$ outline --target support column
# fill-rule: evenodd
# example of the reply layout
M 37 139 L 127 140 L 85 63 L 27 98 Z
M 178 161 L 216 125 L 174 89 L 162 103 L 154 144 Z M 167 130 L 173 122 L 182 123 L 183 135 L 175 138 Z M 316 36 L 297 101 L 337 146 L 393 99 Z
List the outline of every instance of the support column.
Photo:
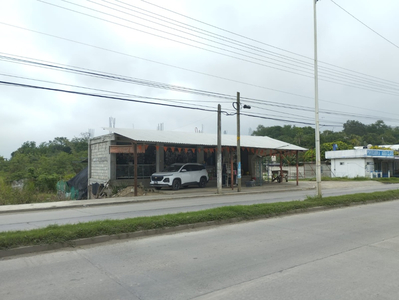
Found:
M 230 155 L 231 171 L 231 187 L 233 191 L 234 188 L 234 177 L 233 162 L 233 155 L 232 151 L 230 151 Z
M 138 186 L 137 182 L 138 172 L 138 161 L 137 146 L 137 142 L 135 142 L 134 145 L 134 196 L 137 196 L 137 190 Z
M 296 154 L 296 184 L 298 187 L 299 183 L 299 173 L 298 175 L 299 171 L 298 172 L 299 168 L 299 152 L 297 149 Z
M 280 175 L 281 179 L 280 179 L 281 181 L 279 182 L 282 182 L 284 175 L 283 177 L 282 162 L 282 153 L 280 150 L 279 152 L 280 168 Z
M 87 199 L 91 199 L 92 190 L 92 186 L 90 182 L 90 180 L 92 176 L 92 169 L 91 171 L 92 165 L 92 157 L 91 144 L 91 140 L 89 137 L 88 146 L 88 184 Z
M 161 172 L 163 169 L 164 171 L 164 153 L 163 144 L 158 144 L 160 143 L 156 144 L 156 172 Z

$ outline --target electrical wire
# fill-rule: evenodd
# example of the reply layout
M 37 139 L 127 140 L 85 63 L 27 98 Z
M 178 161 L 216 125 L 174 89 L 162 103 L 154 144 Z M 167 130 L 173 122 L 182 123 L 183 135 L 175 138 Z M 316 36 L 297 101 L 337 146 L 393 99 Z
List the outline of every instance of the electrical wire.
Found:
M 242 84 L 272 91 L 286 94 L 304 98 L 313 99 L 313 97 L 298 94 L 280 90 L 252 84 L 236 80 L 230 79 L 225 77 L 209 74 L 189 69 L 156 61 L 132 55 L 118 51 L 113 50 L 73 40 L 42 32 L 18 26 L 6 23 L 0 21 L 0 24 L 27 31 L 43 35 L 62 40 L 86 46 L 105 51 L 129 57 L 142 60 L 153 63 L 159 64 L 165 66 L 174 68 L 189 72 L 224 80 Z M 340 105 L 354 108 L 364 110 L 370 110 L 363 107 L 359 107 L 346 104 L 340 104 Z M 336 102 L 319 99 L 320 101 L 325 102 L 336 104 Z M 392 113 L 388 113 L 386 114 L 396 115 Z M 383 113 L 387 112 L 379 111 L 379 112 Z M 379 110 L 371 110 L 373 111 L 377 111 Z
M 223 40 L 240 46 L 246 48 L 264 53 L 266 53 L 271 56 L 282 58 L 302 64 L 313 68 L 313 62 L 309 62 L 301 60 L 284 55 L 271 51 L 267 50 L 236 40 L 193 26 L 153 13 L 154 15 L 167 19 L 166 21 L 158 17 L 152 16 L 146 13 L 143 13 L 133 9 L 127 8 L 123 6 L 112 3 L 110 1 L 102 0 L 102 1 L 124 9 L 123 11 L 118 9 L 103 5 L 91 0 L 87 0 L 87 1 L 98 5 L 115 10 L 121 13 L 126 14 L 135 18 L 135 19 L 140 18 L 146 21 L 154 23 L 153 21 L 143 18 L 137 16 L 126 12 L 126 9 L 158 20 L 181 27 L 185 29 L 191 30 L 195 32 Z M 368 84 L 375 84 L 375 78 L 362 77 L 341 71 L 336 70 L 327 67 L 319 66 L 320 73 L 327 72 L 331 72 L 336 74 L 344 78 L 351 79 Z M 382 87 L 388 87 L 393 84 L 399 87 L 399 83 L 383 80 L 379 80 L 378 85 Z M 133 7 L 137 9 L 144 10 L 145 12 L 152 13 L 149 11 L 130 4 L 129 7 Z M 70 1 L 63 0 L 64 2 L 71 3 Z M 155 23 L 161 26 L 165 26 L 163 24 Z M 280 62 L 284 61 L 278 60 Z
M 148 102 L 135 99 L 130 99 L 119 97 L 108 96 L 97 94 L 87 93 L 75 91 L 59 89 L 40 86 L 34 85 L 30 85 L 13 82 L 4 81 L 0 81 L 0 84 L 18 87 L 25 88 L 31 88 L 35 89 L 52 91 L 57 92 L 61 92 L 78 95 L 108 99 L 115 100 L 132 102 L 144 104 L 148 104 L 161 106 L 193 110 L 208 112 L 217 112 L 217 109 L 207 109 L 195 107 L 190 107 L 186 106 L 169 104 L 161 103 Z M 275 118 L 268 116 L 263 116 L 247 114 L 244 113 L 243 116 L 248 116 L 248 117 L 264 119 L 285 122 L 307 125 L 315 125 L 309 122 L 295 121 L 287 119 Z M 229 115 L 227 111 L 222 111 L 222 113 Z M 335 126 L 333 125 L 322 125 L 325 126 Z
M 88 69 L 82 69 L 82 68 L 64 65 L 58 66 L 53 63 L 47 62 L 43 63 L 26 59 L 10 57 L 11 56 L 0 55 L 0 60 L 10 60 L 25 64 L 31 64 L 36 66 L 70 72 L 77 74 L 115 81 L 120 81 L 126 83 L 137 84 L 152 87 L 178 91 L 182 91 L 187 93 L 198 94 L 202 96 L 215 97 L 230 102 L 236 99 L 234 96 L 230 95 L 195 89 L 190 89 L 179 86 L 173 86 L 168 84 L 140 79 L 117 75 L 110 73 L 103 73 Z M 263 105 L 279 107 L 287 109 L 301 110 L 303 111 L 314 112 L 314 108 L 296 105 L 279 103 L 275 101 L 270 101 L 245 97 L 241 98 L 249 103 L 254 103 Z M 349 114 L 338 111 L 326 110 L 320 110 L 321 113 L 340 115 L 344 115 L 375 119 L 375 116 L 356 114 Z M 143 96 L 132 95 L 135 97 L 139 97 L 146 98 Z M 264 108 L 264 110 L 273 111 L 269 108 Z M 283 114 L 295 116 L 286 112 Z M 93 90 L 103 91 L 105 90 L 94 89 Z M 399 119 L 391 119 L 396 121 Z M 155 99 L 150 97 L 149 97 L 149 99 Z M 48 80 L 43 82 L 49 82 Z M 118 93 L 112 92 L 116 94 Z
M 37 1 L 79 14 L 107 22 L 154 36 L 188 46 L 198 48 L 198 49 L 240 60 L 246 62 L 270 68 L 309 78 L 313 78 L 313 73 L 305 70 L 297 69 L 297 65 L 294 67 L 285 66 L 280 63 L 276 63 L 268 61 L 227 49 L 207 44 L 191 39 L 176 35 L 179 38 L 186 39 L 191 42 L 195 42 L 219 50 L 225 51 L 232 54 L 221 53 L 217 51 L 197 46 L 191 44 L 152 33 L 115 22 L 78 11 L 41 0 L 37 0 Z M 365 82 L 364 84 L 360 82 L 350 83 L 347 83 L 343 80 L 330 77 L 331 76 L 320 75 L 319 79 L 327 82 L 344 85 L 355 88 L 392 95 L 399 95 L 388 90 L 399 91 L 399 89 L 391 87 L 384 86 L 380 84 L 374 84 L 374 87 L 371 87 L 370 83 Z M 64 0 L 61 1 L 68 3 L 94 11 L 115 17 L 115 16 L 81 5 Z M 134 23 L 143 27 L 145 25 L 118 17 L 117 18 Z M 158 31 L 171 35 L 171 33 L 158 29 Z M 267 64 L 271 64 L 277 66 L 276 68 Z M 238 57 L 234 55 L 240 55 L 244 57 Z M 151 29 L 156 29 L 152 27 L 148 27 Z M 287 70 L 282 68 L 287 68 Z M 302 72 L 302 74 L 297 72 Z
M 397 48 L 399 48 L 399 46 L 394 43 L 379 33 L 363 22 L 348 11 L 334 1 L 332 0 L 330 0 L 330 1 L 342 10 L 353 18 L 364 26 L 377 35 L 389 43 Z
M 269 44 L 263 42 L 231 31 L 194 18 L 177 12 L 173 10 L 167 8 L 153 3 L 145 0 L 140 0 L 143 2 L 158 8 L 169 12 L 188 19 L 210 27 L 230 34 L 247 40 L 261 44 L 286 53 L 292 54 L 296 56 L 311 60 L 313 63 L 314 58 L 303 55 Z M 386 82 L 390 82 L 395 84 L 399 84 L 398 82 L 388 80 L 353 70 L 332 64 L 319 60 L 318 59 L 319 67 L 321 63 L 322 64 L 328 65 L 332 67 L 338 68 L 342 70 L 349 71 L 354 73 L 372 78 L 376 80 L 381 80 Z M 122 3 L 126 5 L 131 6 L 131 4 L 128 4 L 120 0 L 114 0 L 117 2 Z

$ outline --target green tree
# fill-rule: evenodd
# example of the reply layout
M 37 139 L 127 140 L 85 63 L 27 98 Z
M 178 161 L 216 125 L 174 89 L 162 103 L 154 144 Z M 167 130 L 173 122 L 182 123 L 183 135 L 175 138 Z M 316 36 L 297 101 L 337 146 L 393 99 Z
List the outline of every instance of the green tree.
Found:
M 354 134 L 355 135 L 362 136 L 366 134 L 367 132 L 367 126 L 362 123 L 358 121 L 354 120 L 348 120 L 347 122 L 343 124 L 344 131 L 343 129 L 343 131 L 347 136 L 350 135 Z
M 382 120 L 377 120 L 376 122 L 368 126 L 367 127 L 367 132 L 378 134 L 384 134 L 385 132 L 390 130 L 390 127 L 385 124 Z

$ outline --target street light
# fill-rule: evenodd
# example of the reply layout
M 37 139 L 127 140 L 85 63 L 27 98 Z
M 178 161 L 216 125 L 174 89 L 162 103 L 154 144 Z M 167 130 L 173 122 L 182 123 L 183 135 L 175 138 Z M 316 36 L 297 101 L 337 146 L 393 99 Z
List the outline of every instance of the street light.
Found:
M 237 102 L 233 102 L 233 106 L 237 111 L 237 191 L 240 192 L 241 190 L 241 159 L 240 140 L 240 110 L 241 106 L 240 101 L 240 94 L 241 93 L 237 92 Z M 244 105 L 243 108 L 245 109 L 249 109 L 252 108 L 248 105 Z
M 313 0 L 314 20 L 314 68 L 315 90 L 315 135 L 316 157 L 316 191 L 318 196 L 322 196 L 321 187 L 321 172 L 320 143 L 319 120 L 319 114 L 318 91 L 318 74 L 317 51 L 317 28 L 316 7 L 316 3 L 318 0 Z

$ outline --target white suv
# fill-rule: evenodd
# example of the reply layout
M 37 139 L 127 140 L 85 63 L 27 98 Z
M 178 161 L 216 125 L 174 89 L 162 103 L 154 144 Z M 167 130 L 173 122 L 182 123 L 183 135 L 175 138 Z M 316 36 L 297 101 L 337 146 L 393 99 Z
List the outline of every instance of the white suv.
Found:
M 159 190 L 163 187 L 170 187 L 175 190 L 177 190 L 181 187 L 184 187 L 190 185 L 197 185 L 202 188 L 205 187 L 209 179 L 207 170 L 203 165 L 196 163 L 175 163 L 166 168 L 164 171 L 152 174 L 151 177 L 150 186 L 155 188 Z

